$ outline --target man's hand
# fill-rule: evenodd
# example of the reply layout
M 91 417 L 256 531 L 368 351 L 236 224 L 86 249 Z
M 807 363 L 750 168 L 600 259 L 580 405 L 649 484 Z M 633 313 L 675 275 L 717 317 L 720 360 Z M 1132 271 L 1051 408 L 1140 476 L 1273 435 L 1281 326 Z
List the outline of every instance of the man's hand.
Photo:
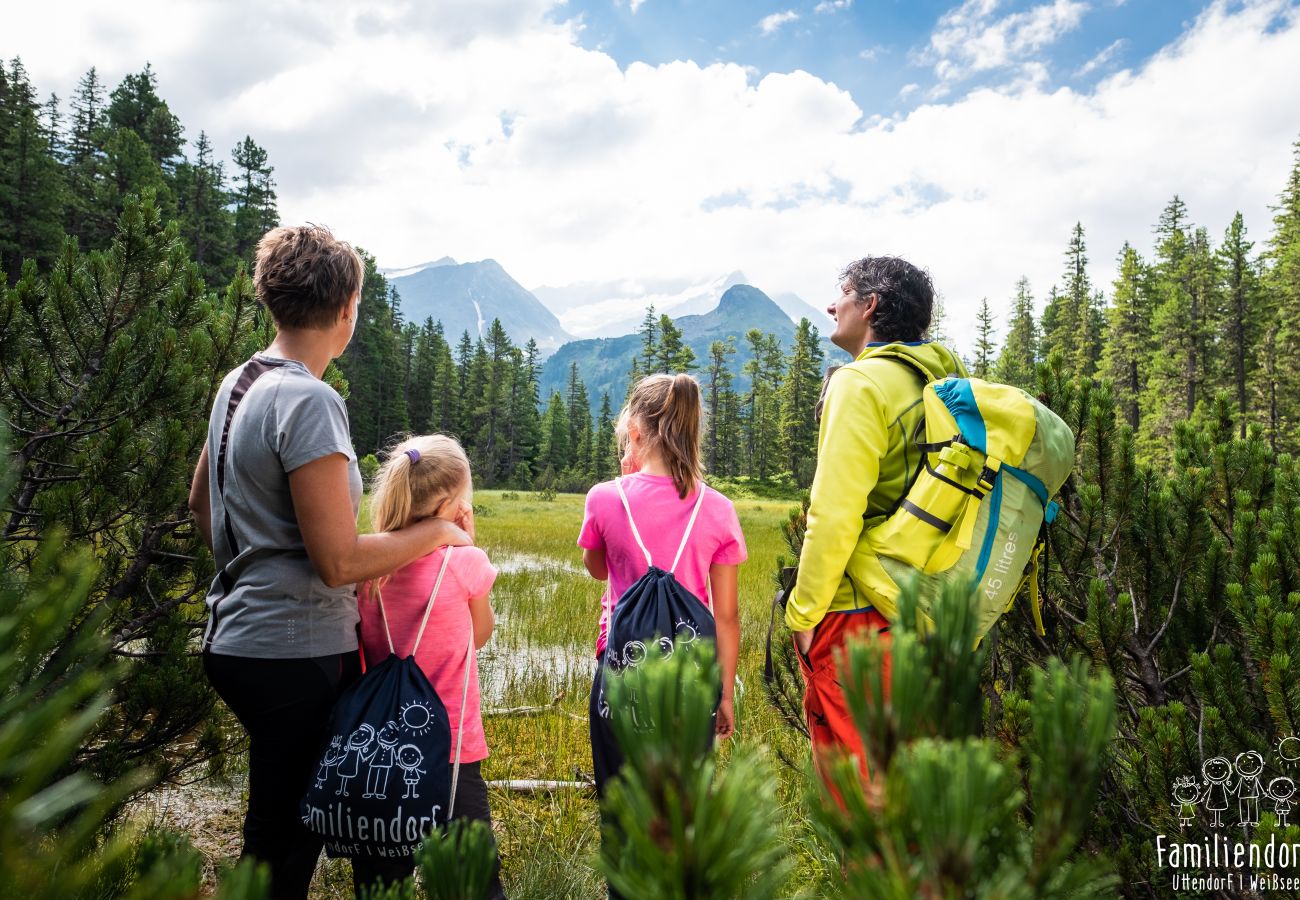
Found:
M 799 631 L 793 632 L 793 636 L 796 647 L 804 656 L 808 655 L 813 639 L 814 633 L 814 629 L 810 629 L 805 631 Z

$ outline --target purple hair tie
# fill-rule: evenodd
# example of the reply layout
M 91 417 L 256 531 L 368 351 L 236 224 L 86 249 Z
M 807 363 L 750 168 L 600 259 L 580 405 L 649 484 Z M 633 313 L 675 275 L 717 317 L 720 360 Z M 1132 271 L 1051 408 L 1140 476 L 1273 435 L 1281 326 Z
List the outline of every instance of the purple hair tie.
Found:
M 404 451 L 412 464 L 416 463 L 421 459 L 421 455 L 418 449 L 412 448 Z

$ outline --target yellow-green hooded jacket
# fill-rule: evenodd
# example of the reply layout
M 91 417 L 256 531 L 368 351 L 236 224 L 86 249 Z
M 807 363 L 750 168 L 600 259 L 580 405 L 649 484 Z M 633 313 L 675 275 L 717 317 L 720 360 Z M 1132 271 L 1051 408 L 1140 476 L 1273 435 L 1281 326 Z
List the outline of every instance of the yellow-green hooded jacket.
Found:
M 891 622 L 896 616 L 895 588 L 867 543 L 866 532 L 892 510 L 921 461 L 912 437 L 922 416 L 920 374 L 896 359 L 880 358 L 883 353 L 903 353 L 936 381 L 951 374 L 966 377 L 965 367 L 953 353 L 935 342 L 870 344 L 856 360 L 835 371 L 827 387 L 820 425 L 817 467 L 812 487 L 806 535 L 800 557 L 797 584 L 786 606 L 786 622 L 793 631 L 805 631 L 817 625 L 829 611 L 864 609 L 873 606 Z

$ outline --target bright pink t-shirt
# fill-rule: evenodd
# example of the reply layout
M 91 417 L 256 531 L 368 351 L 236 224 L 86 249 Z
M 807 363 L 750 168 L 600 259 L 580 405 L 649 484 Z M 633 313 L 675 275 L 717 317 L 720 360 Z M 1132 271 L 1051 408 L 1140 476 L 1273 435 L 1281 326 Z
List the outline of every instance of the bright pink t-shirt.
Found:
M 604 551 L 609 574 L 608 584 L 602 599 L 597 654 L 605 649 L 611 615 L 618 598 L 648 570 L 646 560 L 634 537 L 614 481 L 594 485 L 587 494 L 583 526 L 577 542 L 581 548 Z M 736 565 L 748 559 L 745 542 L 734 506 L 725 496 L 701 484 L 705 492 L 701 508 L 674 574 L 681 585 L 712 608 L 707 586 L 710 565 Z M 671 476 L 637 473 L 621 479 L 637 529 L 656 566 L 669 571 L 679 547 L 697 497 L 696 491 L 680 499 Z
M 415 658 L 444 703 L 451 725 L 451 762 L 455 760 L 467 651 L 472 631 L 469 600 L 488 596 L 497 574 L 483 550 L 472 545 L 454 548 Z M 404 657 L 410 654 L 447 548 L 440 548 L 398 570 L 382 587 L 382 598 L 397 655 Z M 379 607 L 371 595 L 372 582 L 358 586 L 361 646 L 367 668 L 386 659 L 390 651 Z M 476 654 L 470 653 L 468 691 L 466 695 L 461 762 L 479 761 L 489 756 L 482 723 Z

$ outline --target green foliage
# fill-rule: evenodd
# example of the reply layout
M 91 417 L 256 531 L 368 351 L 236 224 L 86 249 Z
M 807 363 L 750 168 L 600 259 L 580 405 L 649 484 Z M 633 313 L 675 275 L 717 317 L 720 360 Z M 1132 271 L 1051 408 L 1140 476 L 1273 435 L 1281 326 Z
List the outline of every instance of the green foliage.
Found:
M 644 664 L 608 681 L 615 732 L 627 758 L 624 767 L 608 787 L 604 803 L 609 822 L 604 829 L 599 867 L 615 888 L 626 896 L 641 898 L 735 897 L 764 898 L 780 896 L 789 871 L 776 814 L 774 779 L 758 751 L 748 747 L 735 750 L 726 769 L 720 769 L 710 748 L 718 674 L 711 658 L 702 667 L 697 653 L 676 652 L 666 660 L 653 655 Z M 645 729 L 618 711 L 627 709 L 633 694 L 639 713 L 655 724 Z
M 996 896 L 1014 898 L 1108 896 L 1115 883 L 1100 860 L 1080 856 L 1080 841 L 1088 824 L 1114 722 L 1114 694 L 1107 675 L 1090 676 L 1082 660 L 1067 665 L 1055 659 L 1033 675 L 1028 702 L 1021 701 L 1032 729 L 1020 750 L 1028 759 L 1027 792 L 1017 762 L 1020 754 L 1005 755 L 993 741 L 982 737 L 980 683 L 986 650 L 972 650 L 976 628 L 969 596 L 949 584 L 931 608 L 934 625 L 929 634 L 918 630 L 917 585 L 905 587 L 889 647 L 876 638 L 850 641 L 844 655 L 846 700 L 864 744 L 872 777 L 864 780 L 854 759 L 842 757 L 830 766 L 828 784 L 818 780 L 812 801 L 814 825 L 837 855 L 844 878 L 839 885 L 843 897 L 883 898 Z M 892 654 L 892 691 L 886 699 L 881 666 L 885 652 Z
M 455 820 L 442 832 L 436 832 L 424 841 L 416 855 L 417 864 L 422 874 L 423 896 L 429 900 L 483 900 L 488 896 L 496 864 L 496 849 L 490 828 L 486 823 L 475 820 Z
M 373 453 L 365 455 L 358 460 L 358 466 L 364 482 L 368 490 L 371 485 L 381 466 L 379 459 Z
M 151 781 L 151 772 L 135 767 L 102 784 L 81 765 L 85 744 L 113 704 L 113 691 L 126 668 L 110 662 L 110 645 L 103 636 L 110 612 L 103 606 L 87 608 L 87 600 L 97 582 L 97 567 L 90 552 L 82 547 L 65 551 L 61 533 L 53 532 L 18 567 L 10 546 L 0 550 L 0 703 L 0 895 L 38 900 L 72 897 L 178 898 L 195 896 L 200 882 L 200 857 L 184 838 L 157 830 L 138 836 L 129 828 L 108 829 L 106 824 L 124 799 Z M 219 896 L 233 899 L 265 897 L 266 879 L 248 867 L 240 867 Z M 87 627 L 71 628 L 77 620 Z
M 130 660 L 118 701 L 100 721 L 80 762 L 101 776 L 113 776 L 148 762 L 167 778 L 212 756 L 213 741 L 180 741 L 211 724 L 214 696 L 190 647 L 206 615 L 200 602 L 211 580 L 209 557 L 192 522 L 187 503 L 188 485 L 206 433 L 206 419 L 221 378 L 257 347 L 250 282 L 241 274 L 222 297 L 206 293 L 174 224 L 164 227 L 153 197 L 129 201 L 110 249 L 82 255 L 70 241 L 46 276 L 29 260 L 17 285 L 5 292 L 0 310 L 0 403 L 17 436 L 17 448 L 8 458 L 14 473 L 2 539 L 19 571 L 28 571 L 41 538 L 57 530 L 96 547 L 97 578 L 66 642 L 72 646 L 87 629 L 100 628 L 108 635 L 114 656 Z

